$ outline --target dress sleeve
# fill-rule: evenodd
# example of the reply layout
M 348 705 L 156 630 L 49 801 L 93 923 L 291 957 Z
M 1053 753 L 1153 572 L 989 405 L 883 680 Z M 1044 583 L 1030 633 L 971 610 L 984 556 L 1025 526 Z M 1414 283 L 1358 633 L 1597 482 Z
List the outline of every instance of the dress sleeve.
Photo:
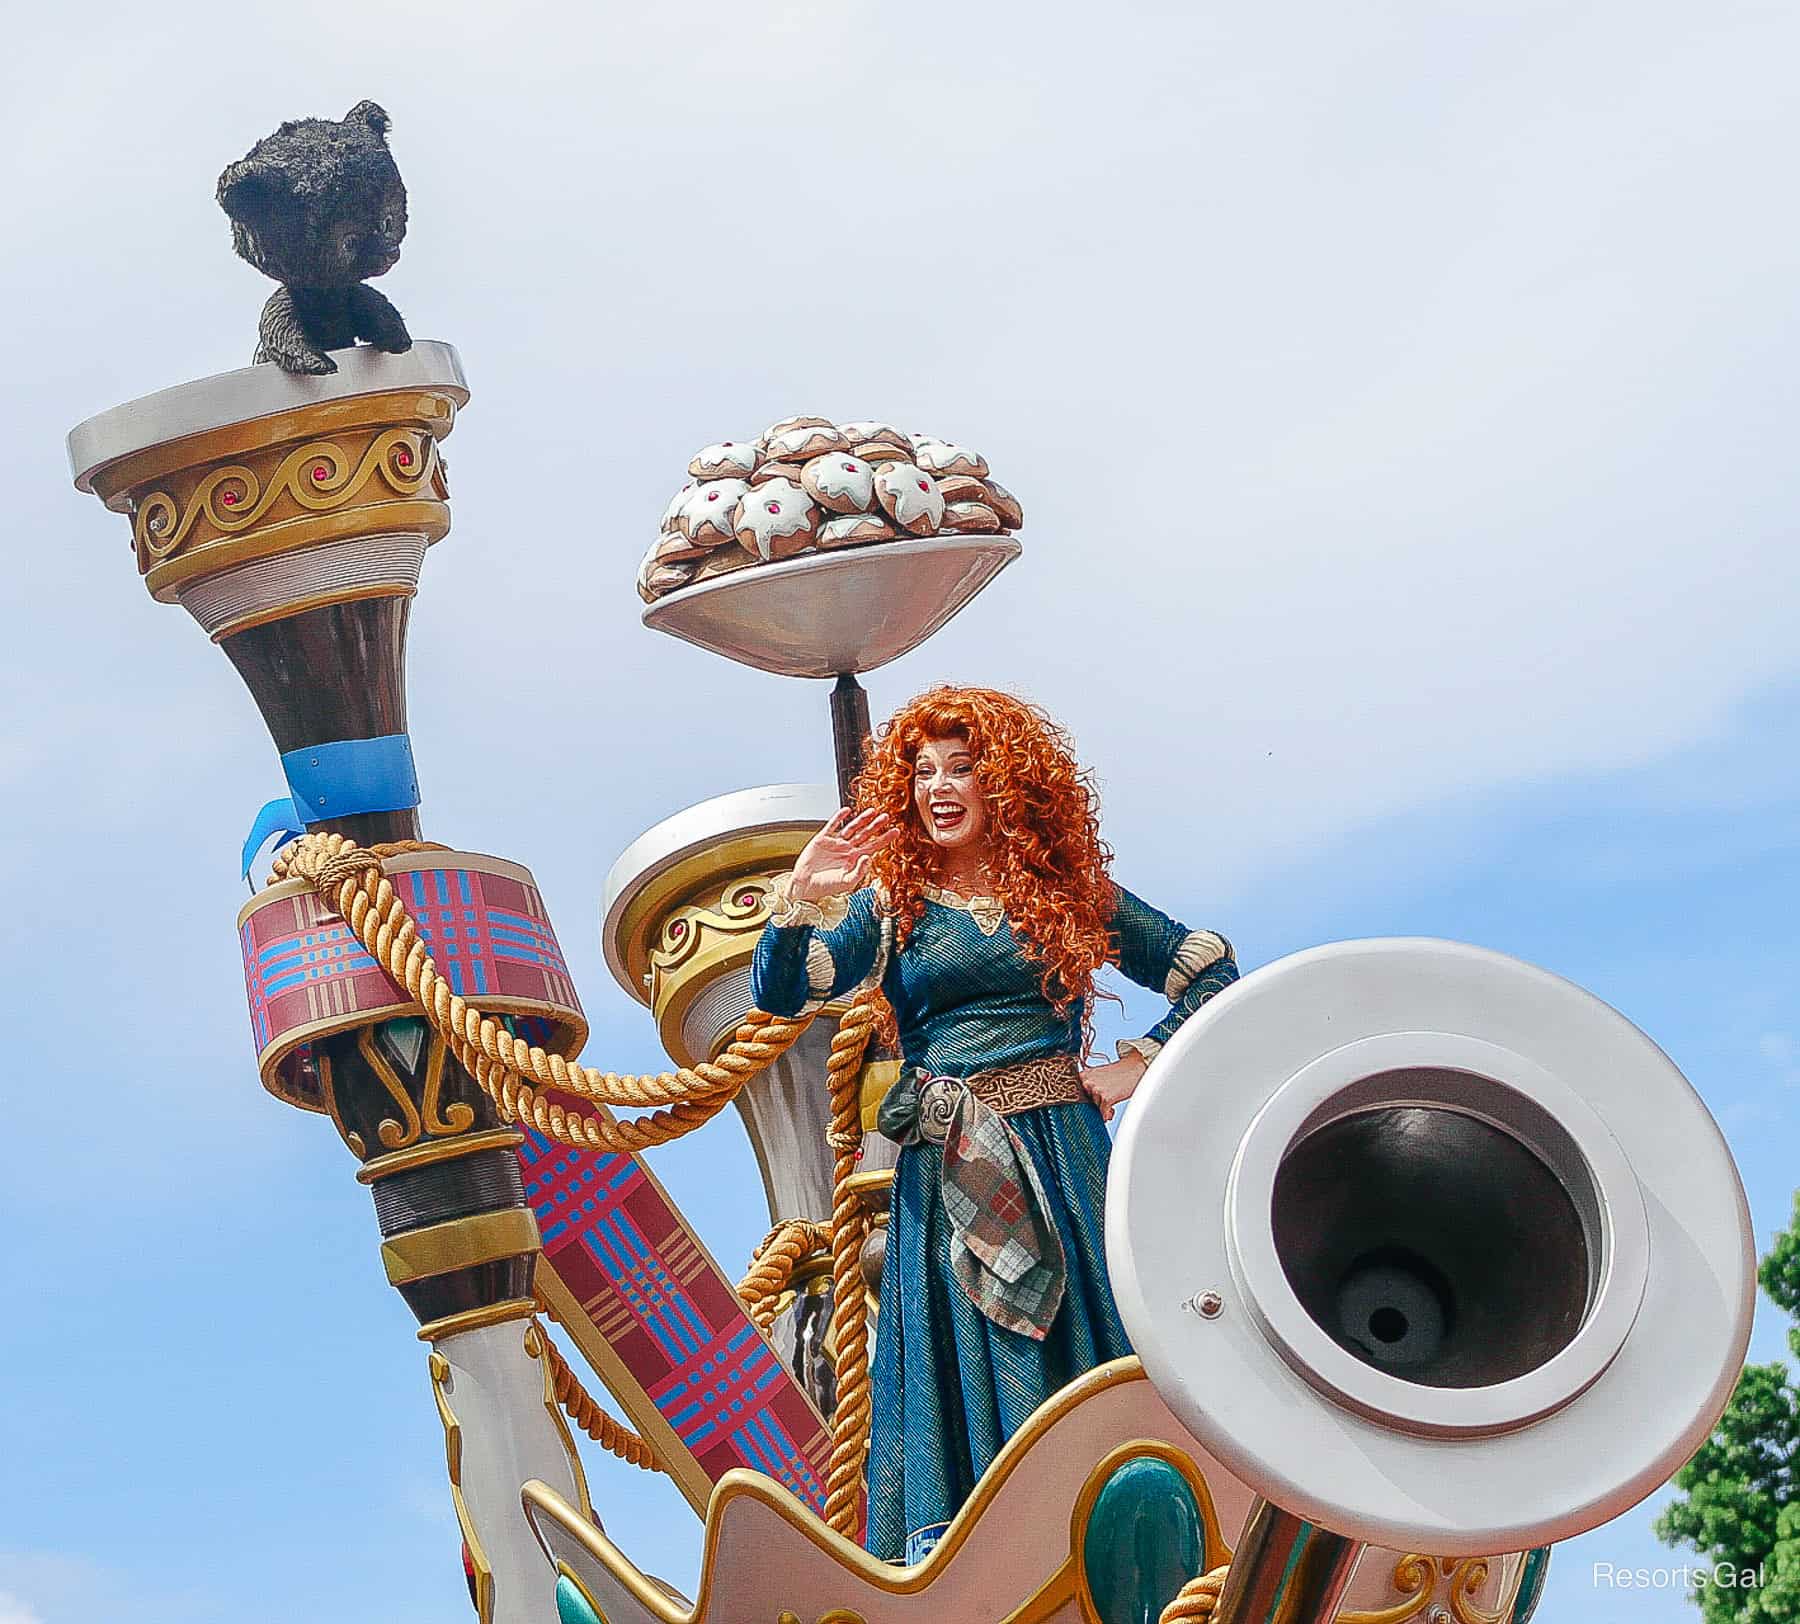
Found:
M 1192 931 L 1121 887 L 1111 929 L 1113 957 L 1122 973 L 1137 984 L 1163 992 L 1172 1008 L 1144 1037 L 1120 1041 L 1119 1053 L 1136 1052 L 1148 1061 L 1189 1016 L 1239 977 L 1230 942 L 1214 931 Z
M 752 995 L 757 1008 L 782 1017 L 808 1014 L 863 982 L 874 969 L 880 938 L 880 920 L 874 891 L 866 887 L 847 898 L 829 898 L 818 905 L 793 901 L 782 876 L 770 889 L 771 917 L 758 942 L 752 961 Z

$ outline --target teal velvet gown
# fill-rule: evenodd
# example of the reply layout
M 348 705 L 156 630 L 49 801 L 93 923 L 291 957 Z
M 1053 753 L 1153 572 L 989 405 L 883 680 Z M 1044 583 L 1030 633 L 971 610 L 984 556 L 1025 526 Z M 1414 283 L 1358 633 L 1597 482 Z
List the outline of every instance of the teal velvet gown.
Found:
M 868 1549 L 884 1560 L 913 1563 L 926 1556 L 1003 1444 L 1041 1403 L 1089 1368 L 1131 1352 L 1107 1281 L 1103 1238 L 1104 1192 L 1110 1142 L 1098 1108 L 1084 1099 L 1026 1110 L 1003 1119 L 1029 1163 L 1061 1248 L 1064 1277 L 1059 1305 L 1043 1334 L 1027 1334 L 995 1322 L 961 1285 L 951 1267 L 954 1237 L 942 1190 L 943 1146 L 923 1141 L 904 1145 L 896 1168 L 872 1373 L 874 1424 L 868 1473 Z M 1042 968 L 1025 957 L 998 904 L 933 893 L 902 951 L 891 951 L 893 931 L 870 888 L 825 906 L 826 925 L 790 923 L 784 897 L 757 945 L 752 989 L 758 1008 L 786 1016 L 814 1009 L 877 976 L 897 1018 L 904 1067 L 953 1079 L 1046 1056 L 1081 1054 L 1083 1010 L 1058 1014 L 1041 990 Z M 1121 888 L 1111 929 L 1114 963 L 1133 981 L 1166 994 L 1172 1008 L 1145 1037 L 1120 1044 L 1150 1057 L 1185 1019 L 1238 976 L 1229 942 L 1209 931 L 1191 931 Z

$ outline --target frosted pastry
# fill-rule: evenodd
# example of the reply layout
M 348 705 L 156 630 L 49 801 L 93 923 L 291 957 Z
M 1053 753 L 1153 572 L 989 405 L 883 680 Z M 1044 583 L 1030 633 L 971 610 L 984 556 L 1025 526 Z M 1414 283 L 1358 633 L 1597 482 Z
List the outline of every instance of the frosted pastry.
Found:
M 712 550 L 695 570 L 690 584 L 697 584 L 718 576 L 754 567 L 758 561 L 742 548 L 736 545 Z
M 654 548 L 641 565 L 637 581 L 638 594 L 648 603 L 687 584 L 697 567 L 694 561 L 676 564 L 660 563 L 655 559 Z
M 852 453 L 865 461 L 876 464 L 898 461 L 912 461 L 913 453 L 910 446 L 904 449 L 886 440 L 859 443 L 851 447 Z
M 770 460 L 762 462 L 750 477 L 749 483 L 753 486 L 775 479 L 785 479 L 796 484 L 801 480 L 802 466 L 799 462 L 786 462 Z
M 701 483 L 691 492 L 680 517 L 680 529 L 691 541 L 709 548 L 735 539 L 735 514 L 738 503 L 750 488 L 744 479 L 726 478 Z
M 942 475 L 965 474 L 980 478 L 988 473 L 988 463 L 980 454 L 958 445 L 933 438 L 922 438 L 917 443 L 917 465 L 934 476 Z
M 710 549 L 706 545 L 695 542 L 679 531 L 667 533 L 660 537 L 653 549 L 654 556 L 659 563 L 675 563 L 693 561 L 703 558 Z
M 840 431 L 851 444 L 887 443 L 902 451 L 911 461 L 914 448 L 912 440 L 892 425 L 876 422 L 856 422 L 839 425 Z
M 697 482 L 691 479 L 682 485 L 665 509 L 660 528 L 664 531 L 674 529 L 678 522 L 683 508 Z
M 831 452 L 848 450 L 848 442 L 836 428 L 828 424 L 804 424 L 778 434 L 772 434 L 765 443 L 765 455 L 768 460 L 800 463 Z
M 906 462 L 890 462 L 877 469 L 874 480 L 875 493 L 882 509 L 903 529 L 915 535 L 926 535 L 935 532 L 942 518 L 945 502 L 933 479 L 913 464 Z
M 811 459 L 803 468 L 801 482 L 805 490 L 823 507 L 836 513 L 866 512 L 873 504 L 873 471 L 867 462 L 845 453 L 832 453 Z
M 745 479 L 754 470 L 761 458 L 755 444 L 728 441 L 707 447 L 692 459 L 687 469 L 698 480 Z
M 765 430 L 760 443 L 766 446 L 767 441 L 801 427 L 832 427 L 830 420 L 818 417 L 802 416 L 795 416 L 780 420 L 772 424 Z
M 989 489 L 984 482 L 970 475 L 957 474 L 948 476 L 938 476 L 938 484 L 947 504 L 970 502 L 988 503 Z
M 822 550 L 893 539 L 897 534 L 895 527 L 887 517 L 879 512 L 840 515 L 827 519 L 818 529 L 818 545 Z
M 771 561 L 791 556 L 812 548 L 820 515 L 818 507 L 801 486 L 782 478 L 751 487 L 740 501 L 735 522 L 736 539 L 743 548 L 761 561 Z
M 987 492 L 986 498 L 979 498 L 994 510 L 1003 528 L 1010 530 L 1019 529 L 1023 523 L 1022 508 L 1014 496 L 996 481 L 989 478 L 984 481 Z
M 972 502 L 946 503 L 942 522 L 942 529 L 964 533 L 995 533 L 1002 527 L 993 509 L 983 504 Z

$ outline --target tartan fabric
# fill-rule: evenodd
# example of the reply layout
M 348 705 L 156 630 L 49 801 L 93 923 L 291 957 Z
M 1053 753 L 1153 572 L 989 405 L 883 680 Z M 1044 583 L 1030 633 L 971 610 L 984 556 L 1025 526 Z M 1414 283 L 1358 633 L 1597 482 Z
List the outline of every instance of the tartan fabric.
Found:
M 902 1145 L 923 1140 L 943 1146 L 944 1203 L 956 1237 L 951 1259 L 957 1283 L 984 1314 L 1009 1329 L 1041 1339 L 1054 1317 L 1063 1292 L 1061 1248 L 1046 1215 L 1046 1195 L 1016 1135 L 1006 1126 L 1005 1117 L 1050 1104 L 1083 1100 L 1079 1065 L 1072 1055 L 1058 1055 L 981 1073 L 964 1080 L 904 1071 L 882 1103 L 879 1119 L 881 1132 Z
M 948 1079 L 933 1079 L 955 1089 L 956 1099 L 941 1153 L 942 1202 L 955 1241 L 949 1252 L 953 1276 L 967 1297 L 995 1324 L 1037 1340 L 1046 1336 L 1060 1306 L 1064 1289 L 1064 1256 L 1055 1228 L 1048 1218 L 1048 1197 L 1022 1142 L 1003 1117 L 968 1088 Z

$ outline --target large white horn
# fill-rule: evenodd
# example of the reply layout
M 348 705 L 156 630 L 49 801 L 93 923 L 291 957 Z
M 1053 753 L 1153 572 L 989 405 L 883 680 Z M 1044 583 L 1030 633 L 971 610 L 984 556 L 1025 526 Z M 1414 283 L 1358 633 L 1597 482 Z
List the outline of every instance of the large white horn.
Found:
M 1446 942 L 1404 939 L 1341 943 L 1289 957 L 1246 978 L 1191 1020 L 1157 1058 L 1131 1106 L 1112 1161 L 1106 1220 L 1108 1260 L 1123 1319 L 1147 1370 L 1170 1407 L 1214 1453 L 1277 1508 L 1354 1540 L 1454 1557 L 1518 1550 L 1569 1538 L 1622 1513 L 1666 1481 L 1706 1437 L 1731 1392 L 1748 1340 L 1755 1285 L 1753 1241 L 1742 1186 L 1717 1125 L 1674 1064 L 1623 1015 L 1563 979 L 1499 954 Z

